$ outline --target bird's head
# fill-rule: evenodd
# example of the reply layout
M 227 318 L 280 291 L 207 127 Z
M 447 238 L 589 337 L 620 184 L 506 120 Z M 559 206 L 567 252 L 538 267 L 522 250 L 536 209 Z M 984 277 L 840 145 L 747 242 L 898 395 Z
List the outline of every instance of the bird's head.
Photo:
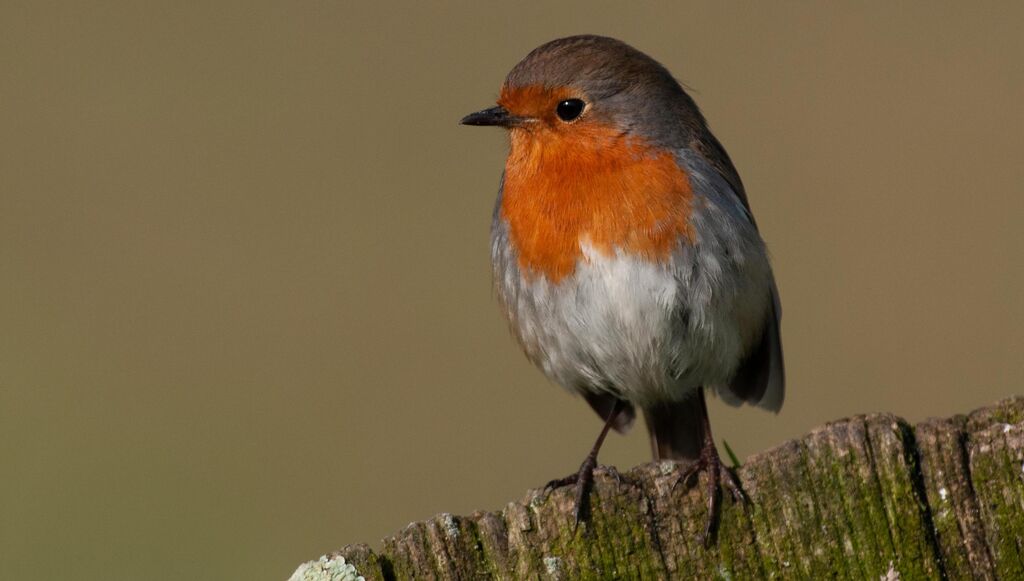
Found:
M 497 106 L 468 115 L 460 122 L 465 125 L 505 127 L 511 131 L 514 148 L 532 145 L 563 145 L 584 151 L 607 147 L 616 139 L 631 138 L 665 148 L 683 148 L 694 130 L 704 124 L 696 106 L 679 84 L 663 66 L 643 53 L 620 41 L 606 37 L 586 35 L 554 40 L 535 49 L 512 69 L 503 84 Z

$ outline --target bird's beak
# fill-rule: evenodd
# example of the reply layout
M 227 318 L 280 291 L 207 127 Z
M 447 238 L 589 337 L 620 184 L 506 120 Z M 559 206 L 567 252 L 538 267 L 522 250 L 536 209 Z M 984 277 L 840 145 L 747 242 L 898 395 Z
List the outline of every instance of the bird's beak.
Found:
M 491 126 L 512 127 L 520 125 L 524 120 L 523 118 L 511 115 L 508 110 L 500 106 L 490 108 L 467 115 L 461 119 L 460 124 L 475 126 Z

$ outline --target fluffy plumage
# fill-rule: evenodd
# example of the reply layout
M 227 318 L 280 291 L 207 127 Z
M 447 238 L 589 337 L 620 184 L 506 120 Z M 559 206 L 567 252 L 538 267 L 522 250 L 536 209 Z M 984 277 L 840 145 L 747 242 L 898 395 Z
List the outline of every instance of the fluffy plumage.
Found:
M 638 407 L 645 413 L 655 457 L 696 458 L 702 439 L 696 393 L 702 386 L 717 391 L 728 403 L 753 403 L 777 412 L 783 401 L 784 383 L 779 324 L 780 307 L 766 250 L 750 212 L 743 186 L 722 145 L 713 136 L 695 103 L 662 65 L 624 43 L 603 37 L 583 36 L 556 40 L 533 51 L 509 73 L 498 101 L 511 134 L 511 146 L 492 226 L 492 257 L 496 287 L 513 331 L 527 355 L 550 379 L 583 396 L 603 419 L 619 400 L 625 410 L 612 425 L 621 431 L 629 427 Z M 555 115 L 555 104 L 567 98 L 581 98 L 587 105 L 581 118 L 566 123 Z

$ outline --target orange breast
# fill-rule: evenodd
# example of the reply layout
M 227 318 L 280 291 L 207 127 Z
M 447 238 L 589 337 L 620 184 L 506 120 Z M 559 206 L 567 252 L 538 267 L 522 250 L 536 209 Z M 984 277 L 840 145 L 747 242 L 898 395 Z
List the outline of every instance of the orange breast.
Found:
M 507 160 L 501 214 L 509 225 L 511 240 L 517 250 L 520 269 L 529 277 L 543 275 L 554 283 L 572 273 L 582 255 L 581 244 L 588 244 L 608 256 L 618 248 L 653 261 L 665 260 L 682 238 L 693 240 L 689 224 L 692 195 L 690 180 L 671 154 L 635 139 L 623 137 L 616 129 L 593 123 L 578 123 L 563 131 L 515 129 L 511 130 L 511 150 Z

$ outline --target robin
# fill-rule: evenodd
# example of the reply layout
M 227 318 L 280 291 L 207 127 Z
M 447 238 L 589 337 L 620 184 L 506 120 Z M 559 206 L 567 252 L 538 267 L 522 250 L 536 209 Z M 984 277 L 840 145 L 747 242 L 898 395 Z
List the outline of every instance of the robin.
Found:
M 640 409 L 645 419 L 654 458 L 686 462 L 680 482 L 702 470 L 708 472 L 708 539 L 717 511 L 721 484 L 742 499 L 734 474 L 722 465 L 709 427 L 705 389 L 734 405 L 749 403 L 778 413 L 784 399 L 784 370 L 780 334 L 780 304 L 764 241 L 760 236 L 739 175 L 692 98 L 661 64 L 633 47 L 612 38 L 588 35 L 553 40 L 535 49 L 509 72 L 496 106 L 465 116 L 462 125 L 506 127 L 511 140 L 492 223 L 491 250 L 495 287 L 512 330 L 529 359 L 551 379 L 584 398 L 605 424 L 577 474 L 550 482 L 549 487 L 576 484 L 576 519 L 586 518 L 587 501 L 599 450 L 610 428 L 625 434 Z

